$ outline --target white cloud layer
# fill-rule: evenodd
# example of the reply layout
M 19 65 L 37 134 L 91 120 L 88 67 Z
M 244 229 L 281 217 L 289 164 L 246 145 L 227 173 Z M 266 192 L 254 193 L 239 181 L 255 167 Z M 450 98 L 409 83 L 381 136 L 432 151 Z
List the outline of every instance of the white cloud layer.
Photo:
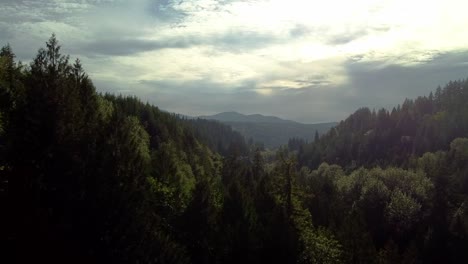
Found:
M 225 110 L 242 110 L 242 107 L 267 114 L 274 113 L 268 104 L 282 102 L 273 98 L 294 98 L 294 89 L 310 96 L 309 103 L 318 107 L 298 106 L 278 115 L 305 121 L 313 121 L 343 118 L 342 113 L 352 111 L 356 104 L 347 104 L 349 109 L 336 111 L 330 108 L 327 116 L 320 118 L 314 115 L 309 119 L 293 111 L 323 109 L 324 100 L 346 101 L 357 94 L 355 68 L 371 64 L 373 70 L 387 71 L 389 67 L 403 67 L 414 70 L 432 63 L 442 55 L 466 51 L 468 44 L 468 20 L 465 13 L 468 8 L 468 1 L 460 0 L 433 1 L 429 0 L 329 0 L 325 1 L 307 0 L 263 0 L 253 1 L 208 0 L 188 1 L 158 0 L 87 0 L 23 1 L 3 0 L 0 10 L 0 39 L 11 43 L 21 59 L 30 59 L 36 50 L 54 31 L 64 45 L 64 51 L 82 59 L 90 75 L 105 91 L 129 91 L 134 94 L 152 98 L 164 108 L 189 114 L 202 114 Z M 221 109 L 222 106 L 176 107 L 176 98 L 204 93 L 223 97 L 232 108 Z M 260 106 L 264 101 L 265 109 L 245 105 L 234 94 L 241 95 L 255 94 Z M 374 104 L 383 106 L 398 103 L 399 98 L 377 100 Z M 444 75 L 431 86 L 417 91 L 425 91 L 445 82 Z M 304 90 L 313 91 L 324 98 L 319 98 Z M 199 105 L 208 103 L 200 98 Z M 331 108 L 336 103 L 329 101 Z

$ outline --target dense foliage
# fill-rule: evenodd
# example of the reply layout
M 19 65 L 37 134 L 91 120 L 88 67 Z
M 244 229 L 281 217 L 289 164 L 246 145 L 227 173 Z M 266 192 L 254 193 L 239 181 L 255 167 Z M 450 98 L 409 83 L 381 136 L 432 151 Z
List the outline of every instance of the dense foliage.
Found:
M 216 121 L 212 121 L 203 119 L 196 118 L 198 119 L 185 119 L 184 121 L 190 124 L 194 131 L 195 135 L 202 143 L 206 145 L 212 150 L 219 153 L 224 156 L 231 155 L 247 155 L 249 151 L 249 147 L 246 143 L 243 136 L 237 132 L 233 130 L 230 126 L 224 125 Z
M 390 114 L 383 110 L 377 114 L 361 109 L 328 133 L 310 144 L 294 138 L 289 146 L 293 151 L 281 148 L 273 156 L 245 143 L 240 135 L 220 123 L 203 120 L 188 120 L 165 112 L 136 98 L 98 94 L 78 60 L 71 64 L 68 57 L 62 55 L 56 37 L 52 36 L 45 49 L 41 49 L 28 67 L 17 62 L 9 45 L 2 48 L 0 56 L 0 203 L 4 217 L 0 218 L 0 239 L 7 249 L 6 263 L 46 262 L 51 263 L 423 263 L 466 263 L 468 258 L 468 149 L 466 107 L 461 98 L 466 95 L 467 82 L 453 82 L 435 95 L 407 102 Z
M 322 162 L 335 163 L 352 169 L 360 166 L 389 165 L 408 166 L 409 157 L 439 150 L 447 150 L 451 141 L 458 137 L 467 137 L 468 131 L 468 80 L 449 82 L 444 88 L 438 87 L 435 92 L 427 96 L 419 97 L 415 100 L 408 99 L 390 112 L 385 109 L 381 109 L 376 112 L 364 107 L 358 110 L 325 135 L 317 142 L 302 146 L 299 156 L 301 164 L 316 167 Z

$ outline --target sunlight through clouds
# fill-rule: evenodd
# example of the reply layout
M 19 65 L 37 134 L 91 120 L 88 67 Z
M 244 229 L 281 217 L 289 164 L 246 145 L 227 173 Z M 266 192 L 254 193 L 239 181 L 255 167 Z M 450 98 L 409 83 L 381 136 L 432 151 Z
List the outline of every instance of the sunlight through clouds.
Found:
M 355 69 L 368 69 L 368 65 L 372 65 L 372 70 L 385 71 L 394 67 L 403 67 L 409 70 L 426 69 L 440 58 L 468 51 L 468 20 L 465 13 L 468 8 L 468 1 L 396 0 L 330 0 L 326 1 L 304 0 L 254 0 L 250 1 L 218 0 L 176 1 L 171 0 L 105 1 L 7 1 L 0 8 L 0 36 L 16 47 L 19 58 L 31 58 L 30 46 L 40 47 L 52 32 L 56 32 L 64 47 L 64 51 L 76 57 L 80 57 L 91 77 L 99 83 L 118 83 L 132 87 L 136 94 L 149 89 L 148 84 L 155 84 L 152 89 L 155 95 L 170 88 L 176 100 L 176 94 L 206 92 L 230 95 L 250 91 L 261 96 L 272 98 L 284 96 L 285 92 L 326 91 L 337 100 L 351 94 L 355 94 L 357 78 Z M 321 99 L 309 98 L 311 104 Z M 439 82 L 449 81 L 441 78 Z
M 176 30 L 171 27 L 155 32 L 155 37 L 174 34 L 182 37 L 200 35 L 208 41 L 199 44 L 217 51 L 218 55 L 215 59 L 228 63 L 231 67 L 225 67 L 223 71 L 235 70 L 237 74 L 223 74 L 237 77 L 229 81 L 242 81 L 253 76 L 247 71 L 236 71 L 240 66 L 269 75 L 270 63 L 279 64 L 287 61 L 312 62 L 341 57 L 343 62 L 350 57 L 362 54 L 361 60 L 365 62 L 374 61 L 382 61 L 383 65 L 391 64 L 412 65 L 424 62 L 431 58 L 429 54 L 434 54 L 461 48 L 468 43 L 468 38 L 462 39 L 458 30 L 451 36 L 447 36 L 447 29 L 463 26 L 468 26 L 468 22 L 449 18 L 454 16 L 445 6 L 458 6 L 462 2 L 452 3 L 429 1 L 341 1 L 336 0 L 326 1 L 302 1 L 298 0 L 286 1 L 235 1 L 224 4 L 213 0 L 207 1 L 183 1 L 175 6 L 175 10 L 186 14 Z M 229 48 L 229 43 L 216 43 L 209 40 L 232 30 L 270 35 L 272 40 L 264 43 L 257 43 L 239 52 L 235 56 L 225 55 L 232 52 Z M 200 69 L 206 66 L 205 54 L 199 53 L 181 57 L 179 63 L 186 64 L 200 63 Z M 294 83 L 289 79 L 280 81 L 276 80 L 267 81 L 281 84 Z M 298 72 L 298 76 L 285 74 L 285 78 L 295 78 L 303 74 Z M 448 40 L 454 38 L 460 41 L 454 42 Z M 339 84 L 330 79 L 330 84 Z M 297 85 L 290 85 L 289 88 L 297 88 Z M 217 70 L 211 72 L 220 76 Z M 259 63 L 259 56 L 264 63 Z
M 267 96 L 272 94 L 273 92 L 273 90 L 268 88 L 264 88 L 262 89 L 255 89 L 255 90 L 258 94 Z

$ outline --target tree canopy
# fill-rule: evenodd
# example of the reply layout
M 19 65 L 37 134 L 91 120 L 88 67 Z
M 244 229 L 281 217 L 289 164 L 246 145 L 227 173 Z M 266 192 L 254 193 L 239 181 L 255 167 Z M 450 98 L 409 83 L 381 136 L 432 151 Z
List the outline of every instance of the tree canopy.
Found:
M 266 151 L 257 145 L 246 143 L 242 136 L 227 126 L 213 121 L 190 119 L 165 112 L 137 98 L 99 93 L 78 59 L 71 63 L 69 56 L 63 55 L 57 38 L 53 35 L 28 66 L 16 61 L 11 47 L 7 45 L 0 50 L 0 201 L 2 216 L 0 220 L 0 239 L 10 250 L 0 258 L 7 263 L 47 262 L 52 263 L 362 263 L 467 263 L 468 256 L 468 81 L 453 81 L 428 96 L 406 101 L 392 111 L 361 108 L 324 135 L 315 134 L 313 143 L 291 138 L 288 145 L 274 151 Z

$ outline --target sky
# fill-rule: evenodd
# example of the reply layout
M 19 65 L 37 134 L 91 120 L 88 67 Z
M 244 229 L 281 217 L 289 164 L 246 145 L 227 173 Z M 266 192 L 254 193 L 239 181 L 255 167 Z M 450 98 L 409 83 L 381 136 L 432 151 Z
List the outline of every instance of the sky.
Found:
M 0 46 L 10 43 L 19 60 L 28 63 L 54 32 L 62 46 L 62 52 L 80 60 L 99 92 L 134 95 L 165 110 L 192 116 L 207 115 L 227 111 L 236 111 L 242 113 L 271 115 L 306 123 L 312 123 L 342 120 L 360 107 L 391 109 L 405 99 L 425 95 L 452 80 L 468 78 L 468 1 L 464 0 L 353 0 L 263 0 L 247 1 L 225 0 L 126 0 L 0 0 Z

